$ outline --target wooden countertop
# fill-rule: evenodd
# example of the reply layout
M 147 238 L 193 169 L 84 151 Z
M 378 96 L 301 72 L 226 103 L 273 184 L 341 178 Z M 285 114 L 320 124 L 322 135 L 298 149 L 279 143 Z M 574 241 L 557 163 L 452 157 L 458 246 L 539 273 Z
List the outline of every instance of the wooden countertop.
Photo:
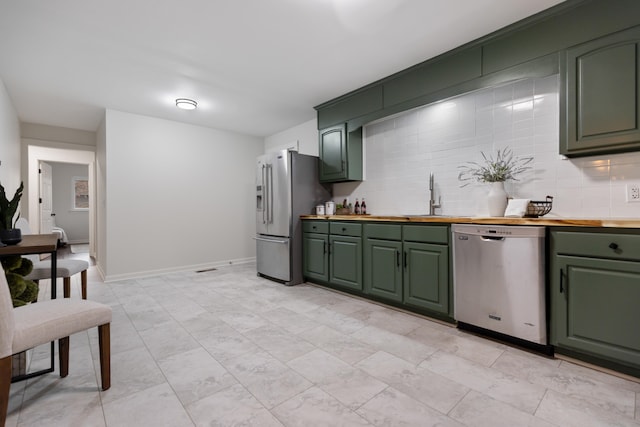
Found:
M 631 228 L 640 228 L 640 218 L 609 218 L 605 219 L 589 218 L 566 218 L 552 217 L 530 218 L 486 217 L 439 216 L 387 216 L 365 215 L 303 215 L 299 218 L 306 220 L 312 219 L 319 220 L 362 221 L 379 221 L 413 223 L 443 223 L 450 224 L 457 223 L 480 224 L 507 225 L 559 226 L 592 227 Z

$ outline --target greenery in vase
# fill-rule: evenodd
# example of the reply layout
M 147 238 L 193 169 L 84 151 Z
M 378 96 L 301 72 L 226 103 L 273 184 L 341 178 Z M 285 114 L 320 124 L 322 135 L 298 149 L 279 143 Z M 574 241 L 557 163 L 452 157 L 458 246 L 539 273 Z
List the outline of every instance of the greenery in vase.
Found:
M 487 182 L 504 182 L 508 180 L 517 180 L 518 175 L 532 167 L 527 165 L 533 160 L 533 157 L 518 157 L 514 156 L 512 150 L 507 147 L 501 150 L 499 149 L 495 157 L 486 155 L 484 152 L 481 152 L 484 162 L 483 164 L 475 162 L 467 162 L 466 164 L 459 166 L 460 171 L 458 177 L 459 180 L 464 182 L 463 187 L 470 184 L 470 181 Z
M 19 255 L 4 256 L 0 261 L 6 277 L 14 307 L 22 306 L 37 300 L 39 287 L 34 281 L 24 278 L 32 272 L 33 264 L 30 260 Z
M 20 215 L 16 216 L 16 212 L 17 212 L 24 187 L 22 182 L 16 191 L 12 199 L 9 201 L 6 195 L 5 189 L 0 183 L 0 230 L 9 230 L 15 228 L 15 223 Z

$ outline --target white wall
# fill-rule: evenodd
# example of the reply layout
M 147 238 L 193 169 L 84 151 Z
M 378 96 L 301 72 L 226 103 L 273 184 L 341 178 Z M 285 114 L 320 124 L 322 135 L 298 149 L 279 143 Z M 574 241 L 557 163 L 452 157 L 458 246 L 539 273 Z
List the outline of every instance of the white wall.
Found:
M 8 199 L 12 198 L 20 184 L 21 178 L 21 165 L 20 134 L 19 121 L 14 107 L 2 80 L 0 78 L 0 182 L 5 188 Z
M 428 178 L 430 171 L 435 174 L 436 194 L 442 196 L 442 208 L 439 213 L 451 215 L 487 215 L 486 200 L 488 185 L 477 183 L 461 189 L 458 179 L 459 166 L 466 162 L 482 160 L 480 151 L 493 155 L 497 149 L 509 146 L 516 155 L 534 157 L 533 169 L 525 173 L 519 181 L 508 182 L 506 188 L 511 197 L 543 200 L 547 194 L 553 196 L 553 210 L 548 216 L 571 217 L 640 218 L 640 203 L 625 203 L 625 183 L 640 183 L 640 152 L 569 159 L 563 159 L 558 153 L 559 142 L 558 75 L 544 78 L 527 80 L 471 93 L 406 112 L 365 126 L 366 159 L 365 163 L 367 180 L 361 183 L 334 184 L 334 201 L 341 202 L 344 197 L 366 199 L 369 214 L 427 214 L 429 203 Z
M 106 179 L 98 188 L 104 188 L 104 197 L 107 263 L 104 278 L 110 280 L 170 271 L 185 270 L 251 260 L 255 257 L 254 173 L 256 157 L 263 153 L 264 141 L 260 138 L 111 110 L 106 110 L 104 160 L 98 137 L 98 161 L 99 179 Z
M 95 252 L 96 266 L 102 278 L 104 279 L 108 263 L 108 256 L 106 248 L 107 236 L 106 223 L 106 179 L 107 175 L 106 166 L 106 113 L 96 132 L 95 189 L 96 196 L 94 197 L 95 217 L 96 224 L 95 229 L 96 238 L 94 248 Z
M 314 119 L 273 135 L 266 138 L 264 144 L 265 152 L 274 151 L 278 149 L 284 149 L 297 144 L 299 153 L 315 156 L 319 156 L 319 146 L 318 139 L 317 118 Z
M 74 177 L 80 177 L 89 178 L 88 165 L 64 163 L 49 162 L 52 168 L 52 192 L 53 198 L 52 205 L 56 225 L 64 229 L 66 233 L 70 243 L 89 243 L 89 210 L 73 210 L 73 194 L 72 181 Z

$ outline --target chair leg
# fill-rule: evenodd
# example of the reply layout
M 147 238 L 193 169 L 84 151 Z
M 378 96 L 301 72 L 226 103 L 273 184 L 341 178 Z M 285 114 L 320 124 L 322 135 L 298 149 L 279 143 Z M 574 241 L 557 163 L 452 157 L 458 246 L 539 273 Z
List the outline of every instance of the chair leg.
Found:
M 82 299 L 87 299 L 87 270 L 83 270 L 81 273 L 81 285 Z
M 63 280 L 64 294 L 64 298 L 69 298 L 71 293 L 71 278 L 69 277 L 64 277 Z
M 106 390 L 110 388 L 111 382 L 110 357 L 110 323 L 98 326 L 99 344 L 100 359 L 102 390 Z
M 33 280 L 36 284 L 38 287 L 38 291 L 39 289 L 39 280 Z M 37 295 L 36 298 L 33 302 L 32 300 L 32 303 L 36 303 L 37 301 Z
M 7 416 L 8 408 L 9 396 L 11 380 L 12 362 L 12 358 L 11 355 L 0 359 L 0 426 L 5 426 Z
M 60 375 L 61 377 L 65 377 L 68 375 L 69 359 L 69 337 L 63 337 L 65 338 L 60 338 L 58 342 L 59 346 L 59 353 Z

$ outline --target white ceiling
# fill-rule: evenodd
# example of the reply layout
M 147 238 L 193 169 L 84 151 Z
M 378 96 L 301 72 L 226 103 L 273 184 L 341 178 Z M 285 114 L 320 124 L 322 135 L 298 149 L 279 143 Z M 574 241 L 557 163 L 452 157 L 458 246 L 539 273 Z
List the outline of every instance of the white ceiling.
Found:
M 561 2 L 556 0 L 124 0 L 0 0 L 0 74 L 21 121 L 95 131 L 107 108 L 259 136 L 268 136 L 311 119 L 315 116 L 314 106 L 456 47 Z M 177 96 L 198 100 L 199 108 L 194 111 L 177 110 L 174 103 Z

